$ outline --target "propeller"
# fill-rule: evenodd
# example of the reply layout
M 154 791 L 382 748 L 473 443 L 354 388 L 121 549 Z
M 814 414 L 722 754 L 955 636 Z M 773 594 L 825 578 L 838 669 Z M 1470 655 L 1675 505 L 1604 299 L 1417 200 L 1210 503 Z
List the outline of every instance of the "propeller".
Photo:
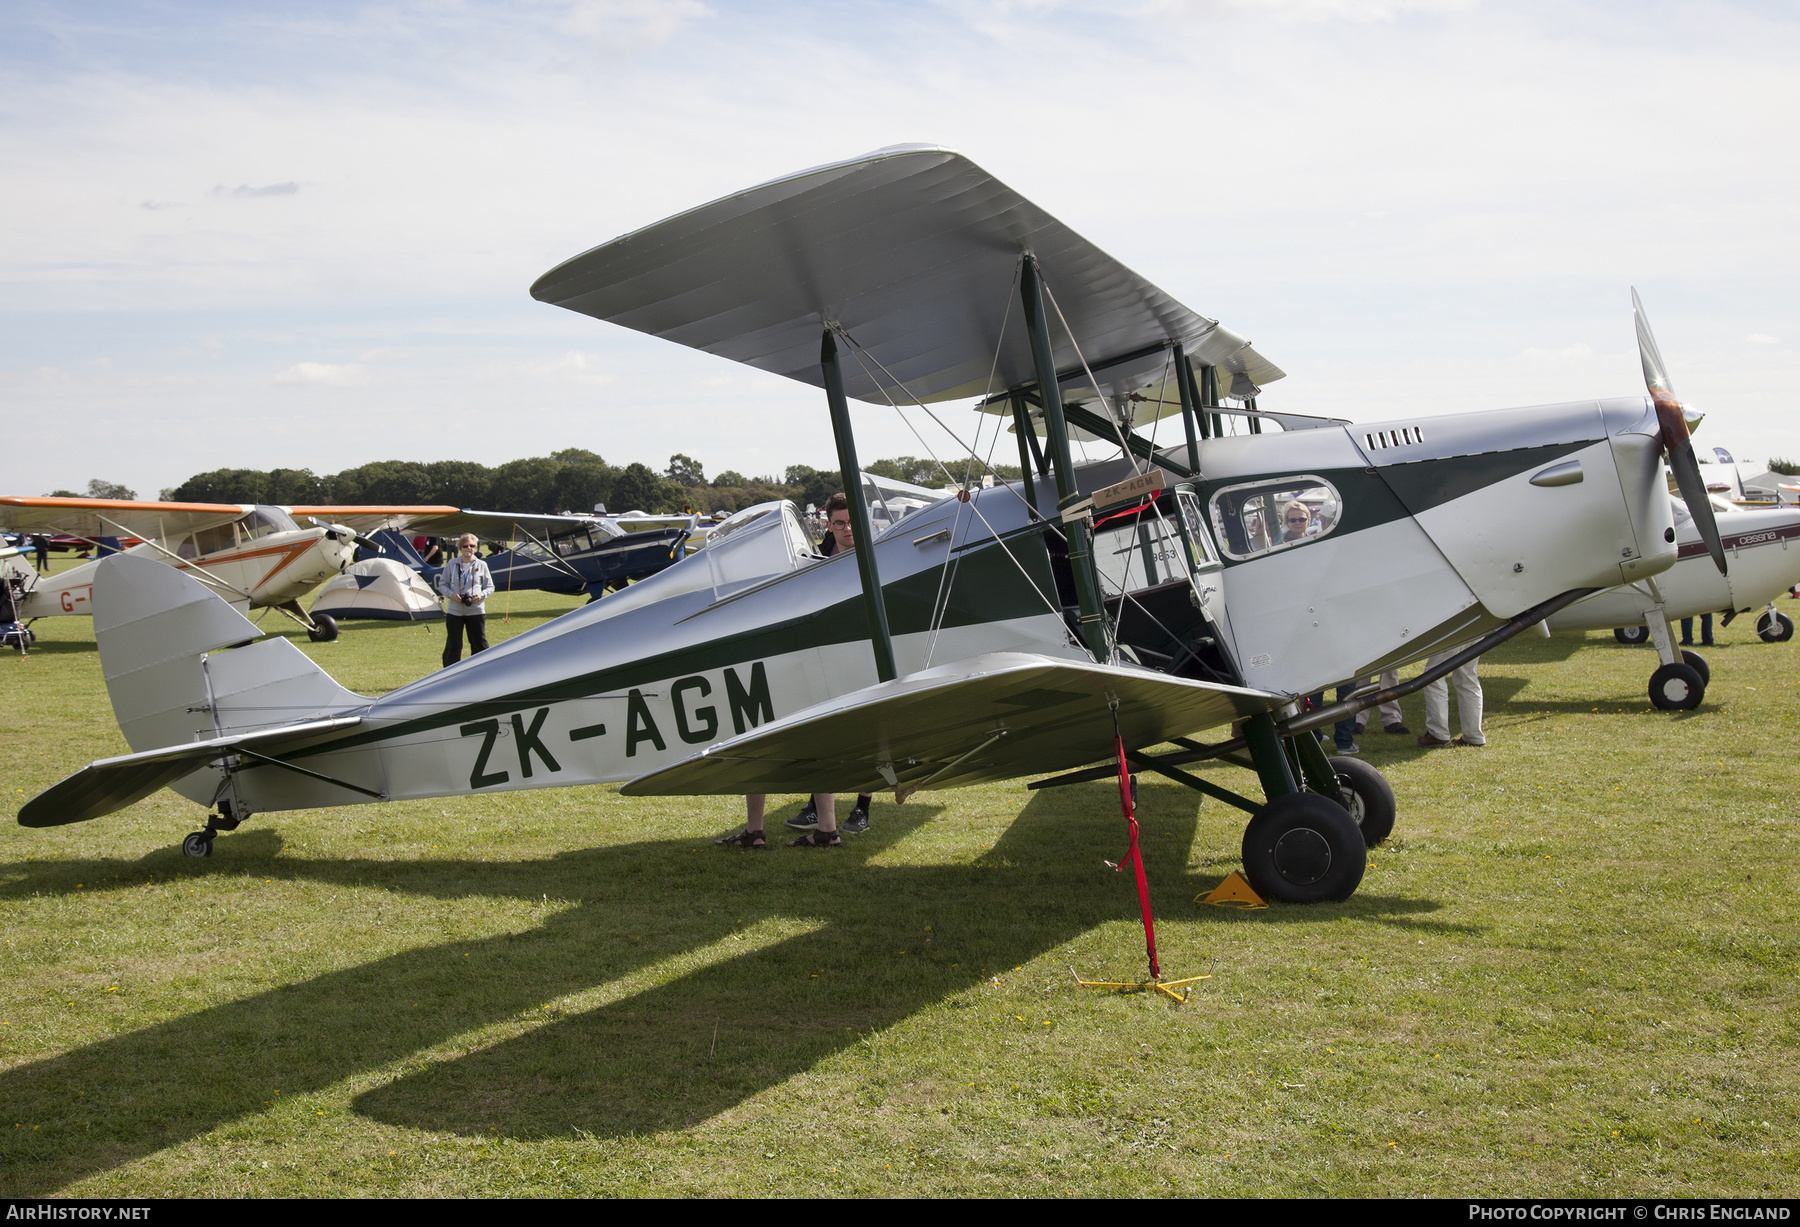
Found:
M 1646 384 L 1658 417 L 1664 450 L 1678 488 L 1713 561 L 1722 575 L 1727 573 L 1727 562 L 1712 505 L 1698 466 L 1684 409 L 1674 393 L 1661 355 L 1637 291 L 1633 287 L 1632 298 L 1640 358 Z

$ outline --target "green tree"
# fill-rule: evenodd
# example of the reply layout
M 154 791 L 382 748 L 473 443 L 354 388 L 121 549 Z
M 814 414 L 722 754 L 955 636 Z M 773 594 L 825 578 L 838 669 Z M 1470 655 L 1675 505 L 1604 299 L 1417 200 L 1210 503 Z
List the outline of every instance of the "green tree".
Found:
M 58 489 L 50 492 L 43 497 L 58 498 L 80 498 L 85 496 L 75 491 L 64 489 Z
M 430 493 L 425 502 L 437 505 L 447 504 L 466 509 L 483 509 L 489 505 L 492 473 L 488 467 L 478 462 L 456 460 L 434 461 L 425 466 L 430 484 Z
M 680 511 L 687 498 L 687 491 L 667 478 L 657 474 L 641 463 L 633 462 L 620 471 L 614 484 L 613 501 L 609 506 L 615 514 L 630 510 L 640 510 L 654 514 Z
M 137 496 L 136 492 L 119 483 L 108 482 L 98 479 L 91 479 L 88 484 L 86 497 L 97 499 L 135 500 Z
M 726 470 L 714 478 L 711 485 L 717 488 L 741 487 L 747 485 L 747 479 L 740 473 L 734 470 Z
M 309 469 L 276 469 L 268 472 L 265 490 L 268 502 L 281 505 L 300 505 L 317 504 L 326 500 L 329 488 L 325 480 L 320 478 Z
M 671 456 L 666 475 L 683 488 L 697 488 L 707 485 L 701 463 L 684 454 L 677 453 Z
M 268 474 L 262 471 L 245 469 L 221 469 L 195 475 L 170 492 L 171 501 L 245 503 L 267 503 Z
M 787 468 L 783 485 L 794 489 L 793 500 L 803 509 L 808 503 L 821 508 L 830 496 L 843 488 L 837 470 L 818 470 L 804 465 L 792 465 Z
M 549 514 L 557 511 L 557 479 L 563 464 L 551 457 L 538 457 L 511 461 L 498 466 L 493 471 L 489 495 L 492 510 Z
M 429 502 L 432 491 L 432 482 L 424 465 L 415 461 L 386 460 L 369 463 L 337 474 L 333 480 L 334 494 L 340 487 L 346 491 L 353 485 L 358 492 L 355 498 L 340 501 L 372 504 L 395 505 L 417 505 Z
M 1800 463 L 1782 458 L 1772 457 L 1768 461 L 1768 466 L 1771 471 L 1785 475 L 1800 475 Z
M 582 513 L 590 512 L 599 504 L 611 504 L 619 471 L 594 457 L 594 459 L 562 464 L 556 479 L 556 498 L 559 509 Z

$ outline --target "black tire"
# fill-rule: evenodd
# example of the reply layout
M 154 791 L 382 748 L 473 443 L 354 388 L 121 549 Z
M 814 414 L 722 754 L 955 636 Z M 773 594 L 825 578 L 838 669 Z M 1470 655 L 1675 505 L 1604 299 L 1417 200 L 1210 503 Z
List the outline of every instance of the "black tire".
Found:
M 1396 818 L 1396 802 L 1391 786 L 1380 772 L 1361 759 L 1334 755 L 1328 760 L 1339 780 L 1339 801 L 1357 824 L 1367 847 L 1377 846 L 1390 835 Z
M 1640 646 L 1650 641 L 1650 634 L 1647 626 L 1639 626 L 1615 628 L 1613 632 L 1617 641 L 1622 644 L 1629 646 Z
M 1681 654 L 1684 662 L 1700 676 L 1703 688 L 1710 684 L 1710 669 L 1704 658 L 1695 652 L 1682 649 Z
M 1686 663 L 1673 663 L 1660 666 L 1652 675 L 1649 685 L 1649 696 L 1653 706 L 1663 710 L 1691 710 L 1699 706 L 1704 696 L 1705 684 L 1698 672 Z
M 311 614 L 314 627 L 308 631 L 309 638 L 314 642 L 330 642 L 335 640 L 339 633 L 336 620 L 327 614 Z
M 1778 611 L 1766 611 L 1759 620 L 1756 629 L 1761 640 L 1770 643 L 1785 642 L 1791 639 L 1794 631 L 1793 619 Z
M 211 857 L 213 846 L 212 836 L 205 832 L 195 832 L 188 835 L 184 840 L 181 846 L 184 856 L 196 858 Z
M 1352 896 L 1366 869 L 1366 844 L 1356 823 L 1338 802 L 1315 793 L 1296 793 L 1276 798 L 1257 811 L 1245 828 L 1242 850 L 1245 877 L 1263 898 L 1286 903 L 1340 902 Z

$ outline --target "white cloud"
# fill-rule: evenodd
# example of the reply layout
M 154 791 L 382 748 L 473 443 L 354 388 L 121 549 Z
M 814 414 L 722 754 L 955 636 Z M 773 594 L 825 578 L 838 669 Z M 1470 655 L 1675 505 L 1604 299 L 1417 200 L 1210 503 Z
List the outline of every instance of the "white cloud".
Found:
M 1779 344 L 1779 338 L 1763 333 L 1752 333 L 1744 338 L 1745 343 L 1754 345 L 1767 346 Z
M 585 40 L 597 50 L 612 54 L 627 53 L 664 46 L 687 25 L 710 14 L 710 9 L 695 0 L 578 0 L 568 6 L 559 24 L 563 32 Z
M 222 184 L 215 186 L 211 193 L 215 196 L 254 197 L 287 196 L 297 194 L 300 189 L 298 182 L 288 181 L 257 187 L 241 184 L 233 189 L 226 189 Z
M 1569 362 L 1586 360 L 1594 357 L 1594 352 L 1590 346 L 1584 343 L 1579 343 L 1570 346 L 1552 349 L 1536 348 L 1527 348 L 1520 356 L 1529 361 Z
M 360 386 L 368 382 L 367 368 L 360 364 L 347 364 L 337 365 L 312 362 L 302 362 L 283 370 L 274 377 L 275 384 L 290 386 Z

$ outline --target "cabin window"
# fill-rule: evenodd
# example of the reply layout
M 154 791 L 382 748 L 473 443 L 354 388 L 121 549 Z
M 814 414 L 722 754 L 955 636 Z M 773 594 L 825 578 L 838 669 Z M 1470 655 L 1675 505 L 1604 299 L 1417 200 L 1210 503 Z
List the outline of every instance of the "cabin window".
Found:
M 198 553 L 193 536 L 189 535 L 183 538 L 176 547 L 176 553 L 181 559 L 191 560 L 197 557 Z
M 559 556 L 568 557 L 588 551 L 592 546 L 587 532 L 583 531 L 554 537 L 551 542 Z
M 1196 494 L 1183 490 L 1176 492 L 1176 506 L 1195 571 L 1218 564 L 1218 559 L 1213 556 L 1213 547 L 1205 527 L 1201 500 Z
M 1326 480 L 1311 474 L 1230 486 L 1212 495 L 1211 505 L 1214 530 L 1226 556 L 1240 561 L 1308 544 L 1330 534 L 1340 522 L 1343 507 L 1337 490 Z
M 232 524 L 227 524 L 199 531 L 193 536 L 194 545 L 199 555 L 205 555 L 236 546 L 236 539 Z

